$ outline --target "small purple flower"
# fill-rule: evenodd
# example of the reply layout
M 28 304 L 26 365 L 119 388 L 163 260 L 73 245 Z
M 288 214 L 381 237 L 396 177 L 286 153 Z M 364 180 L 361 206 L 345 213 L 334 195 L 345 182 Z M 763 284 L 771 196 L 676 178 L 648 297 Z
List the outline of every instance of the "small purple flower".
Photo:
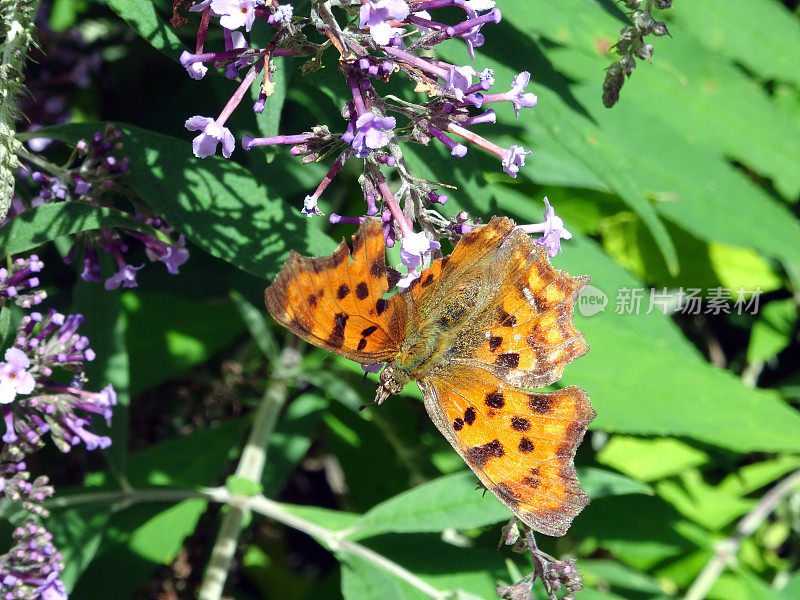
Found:
M 23 395 L 29 394 L 34 390 L 35 382 L 33 375 L 28 370 L 30 366 L 30 361 L 24 352 L 16 348 L 8 348 L 5 353 L 5 362 L 0 362 L 0 404 L 8 404 L 12 402 L 18 394 Z
M 211 5 L 212 0 L 203 0 L 199 2 L 188 9 L 191 12 L 201 12 Z
M 5 298 L 12 299 L 19 306 L 26 308 L 40 304 L 46 296 L 46 291 L 33 289 L 39 286 L 40 282 L 37 274 L 43 269 L 43 263 L 35 254 L 26 259 L 18 258 L 11 263 L 11 272 L 4 267 L 0 267 L 0 299 Z
M 87 282 L 100 282 L 102 279 L 100 272 L 101 269 L 99 261 L 96 247 L 87 245 L 84 252 L 84 268 L 81 274 L 81 279 Z
M 318 205 L 318 196 L 314 195 L 307 195 L 304 200 L 303 209 L 302 207 L 301 212 L 309 218 L 313 215 L 320 216 L 324 214 L 319 210 Z
M 232 31 L 230 34 L 230 43 L 226 42 L 226 51 L 232 51 L 244 49 L 249 47 L 244 35 L 238 31 Z M 238 75 L 238 70 L 248 65 L 253 61 L 252 57 L 244 57 L 246 58 L 241 58 L 228 65 L 225 72 L 226 77 L 230 79 L 235 79 Z
M 545 198 L 544 226 L 543 235 L 541 238 L 535 240 L 535 244 L 546 246 L 550 257 L 556 256 L 561 250 L 560 239 L 571 239 L 572 235 L 564 226 L 563 220 L 556 215 L 547 198 Z
M 463 101 L 465 90 L 471 86 L 473 77 L 477 75 L 475 69 L 470 66 L 451 66 L 447 73 L 446 82 L 447 89 L 452 92 L 459 101 Z
M 95 354 L 89 347 L 89 340 L 77 331 L 84 318 L 80 315 L 63 315 L 51 309 L 46 316 L 35 312 L 22 318 L 17 329 L 13 350 L 28 361 L 28 372 L 35 382 L 32 387 L 29 382 L 30 394 L 0 405 L 0 413 L 6 426 L 6 432 L 1 439 L 7 444 L 20 444 L 29 448 L 41 445 L 41 436 L 48 432 L 59 449 L 65 452 L 82 441 L 89 449 L 106 448 L 111 442 L 108 437 L 95 435 L 87 429 L 92 423 L 91 417 L 79 415 L 76 411 L 99 415 L 108 421 L 116 404 L 116 395 L 112 387 L 108 386 L 100 392 L 93 392 L 83 389 L 83 378 L 68 384 L 61 383 L 64 377 L 53 378 L 54 370 L 80 372 L 84 370 L 84 363 L 95 359 Z M 20 367 L 25 362 L 17 356 L 15 359 Z
M 90 190 L 92 186 L 92 183 L 87 182 L 77 175 L 73 175 L 73 180 L 75 184 L 75 194 L 79 196 L 87 194 Z
M 234 30 L 244 26 L 246 31 L 250 31 L 254 22 L 256 14 L 255 10 L 258 3 L 257 0 L 212 0 L 210 5 L 212 10 L 216 14 L 220 16 L 220 23 L 225 29 Z
M 199 80 L 203 78 L 206 74 L 208 69 L 203 63 L 195 60 L 195 55 L 187 51 L 183 51 L 179 59 L 181 64 L 186 70 L 192 79 Z
M 277 5 L 274 13 L 268 17 L 268 22 L 275 26 L 285 26 L 289 24 L 293 15 L 293 7 L 289 4 Z
M 109 290 L 117 288 L 121 286 L 126 288 L 133 287 L 137 287 L 136 276 L 136 272 L 144 267 L 144 263 L 138 267 L 126 264 L 120 266 L 119 271 L 106 280 L 104 284 L 105 289 Z
M 223 155 L 226 159 L 230 157 L 235 147 L 235 139 L 229 129 L 219 124 L 212 118 L 200 116 L 194 116 L 186 120 L 185 127 L 190 131 L 201 131 L 202 133 L 193 139 L 193 152 L 196 157 L 203 158 L 216 154 L 217 146 L 221 141 Z
M 355 151 L 354 154 L 357 158 L 366 158 L 372 150 L 385 146 L 389 141 L 388 136 L 384 131 L 393 129 L 396 125 L 396 119 L 393 117 L 379 117 L 375 114 L 371 112 L 366 112 L 358 117 L 355 124 L 355 132 L 354 134 L 351 126 L 348 130 L 342 137 L 344 141 L 350 143 Z
M 508 93 L 509 99 L 514 106 L 516 117 L 519 118 L 519 112 L 520 108 L 526 108 L 535 106 L 538 102 L 538 97 L 533 93 L 523 93 L 525 88 L 528 84 L 531 76 L 529 72 L 523 71 L 514 78 L 511 89 Z
M 439 242 L 429 239 L 423 232 L 411 233 L 403 236 L 401 244 L 401 262 L 410 270 L 417 270 L 422 266 L 425 255 L 430 253 L 432 250 L 441 248 Z
M 68 600 L 68 597 L 65 586 L 59 577 L 60 573 L 57 571 L 53 571 L 48 576 L 44 584 L 37 589 L 37 592 L 42 600 Z
M 409 15 L 409 8 L 406 0 L 369 0 L 360 7 L 360 29 L 369 28 L 370 34 L 374 42 L 379 45 L 388 45 L 397 29 L 392 27 L 387 20 L 403 21 Z
M 67 600 L 66 588 L 60 578 L 65 567 L 63 557 L 52 542 L 53 535 L 31 518 L 13 530 L 13 545 L 6 554 L 0 557 L 0 598 L 6 599 Z M 46 480 L 46 477 L 39 477 L 32 483 L 25 481 L 25 489 L 21 490 L 20 497 L 29 500 L 34 500 L 26 488 L 38 491 L 40 480 Z M 52 495 L 52 485 L 49 489 L 47 496 Z
M 532 151 L 525 151 L 522 147 L 514 145 L 507 149 L 502 156 L 502 162 L 503 170 L 513 178 L 516 177 L 520 167 L 525 165 L 525 156 L 532 154 Z

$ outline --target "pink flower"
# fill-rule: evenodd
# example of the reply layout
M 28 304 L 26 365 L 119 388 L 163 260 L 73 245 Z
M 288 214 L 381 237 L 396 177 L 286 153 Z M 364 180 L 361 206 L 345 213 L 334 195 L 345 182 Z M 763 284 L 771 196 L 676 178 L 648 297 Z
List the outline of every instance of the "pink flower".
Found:
M 369 0 L 360 7 L 360 28 L 369 28 L 370 34 L 374 42 L 379 45 L 387 45 L 397 30 L 386 21 L 391 20 L 402 21 L 409 15 L 409 9 L 405 0 Z
M 5 362 L 0 362 L 0 404 L 9 404 L 14 400 L 17 394 L 29 394 L 34 390 L 35 382 L 33 375 L 26 370 L 30 367 L 30 361 L 24 352 L 16 348 L 8 348 L 5 353 Z
M 212 0 L 210 5 L 213 12 L 220 16 L 220 24 L 227 29 L 234 30 L 244 25 L 246 31 L 250 31 L 252 27 L 255 17 L 256 0 Z

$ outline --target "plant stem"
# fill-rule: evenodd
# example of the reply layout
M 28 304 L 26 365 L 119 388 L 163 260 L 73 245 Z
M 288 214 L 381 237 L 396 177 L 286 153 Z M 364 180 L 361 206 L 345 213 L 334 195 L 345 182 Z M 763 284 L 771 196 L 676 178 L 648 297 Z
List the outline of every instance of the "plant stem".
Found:
M 718 544 L 714 555 L 706 564 L 685 595 L 684 600 L 703 600 L 727 565 L 736 554 L 743 539 L 752 535 L 761 523 L 771 514 L 782 499 L 796 486 L 800 483 L 800 469 L 784 479 L 767 492 L 758 503 L 737 525 L 733 534 Z
M 243 503 L 243 508 L 267 517 L 303 532 L 314 538 L 333 553 L 358 557 L 378 568 L 407 583 L 434 600 L 446 600 L 453 597 L 452 592 L 439 590 L 435 588 L 392 560 L 358 543 L 346 539 L 343 533 L 331 530 L 293 514 L 282 504 L 266 498 L 261 494 L 251 497 L 238 496 L 223 487 L 194 490 L 170 489 L 151 489 L 124 491 L 101 491 L 78 494 L 49 500 L 42 504 L 48 509 L 63 509 L 91 504 L 120 505 L 127 506 L 141 502 L 154 502 L 177 501 L 194 498 L 199 498 L 218 503 L 233 505 L 239 500 Z
M 382 555 L 360 544 L 345 539 L 341 534 L 330 530 L 290 513 L 280 504 L 261 496 L 252 498 L 251 506 L 252 510 L 312 536 L 334 553 L 339 554 L 348 554 L 359 557 L 409 584 L 431 598 L 438 600 L 443 600 L 452 597 L 452 593 L 438 590 L 401 566 Z
M 296 353 L 291 349 L 283 351 L 257 412 L 252 429 L 236 470 L 235 475 L 260 485 L 266 461 L 268 441 L 287 396 L 287 382 L 283 374 L 297 358 Z M 228 504 L 230 509 L 224 515 L 198 597 L 199 600 L 217 600 L 221 597 L 236 549 L 244 520 L 250 508 L 250 497 L 233 494 Z

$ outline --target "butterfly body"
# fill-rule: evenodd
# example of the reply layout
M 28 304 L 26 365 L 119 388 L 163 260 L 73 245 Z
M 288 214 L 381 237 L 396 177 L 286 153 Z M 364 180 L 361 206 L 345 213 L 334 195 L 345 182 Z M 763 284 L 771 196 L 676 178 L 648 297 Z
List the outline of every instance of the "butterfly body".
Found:
M 589 501 L 578 484 L 572 459 L 587 426 L 595 414 L 584 391 L 574 386 L 548 393 L 532 391 L 557 381 L 566 363 L 584 354 L 589 348 L 571 322 L 576 295 L 589 278 L 574 278 L 551 267 L 544 250 L 536 245 L 508 219 L 494 218 L 489 224 L 464 236 L 449 256 L 434 261 L 407 289 L 386 299 L 392 274 L 386 269 L 381 225 L 378 220 L 366 219 L 354 237 L 352 256 L 343 241 L 332 257 L 310 258 L 294 254 L 265 294 L 266 306 L 276 320 L 307 341 L 363 364 L 385 363 L 375 401 L 381 402 L 414 380 L 418 383 L 433 422 L 482 482 L 525 523 L 549 535 L 563 535 L 573 518 Z

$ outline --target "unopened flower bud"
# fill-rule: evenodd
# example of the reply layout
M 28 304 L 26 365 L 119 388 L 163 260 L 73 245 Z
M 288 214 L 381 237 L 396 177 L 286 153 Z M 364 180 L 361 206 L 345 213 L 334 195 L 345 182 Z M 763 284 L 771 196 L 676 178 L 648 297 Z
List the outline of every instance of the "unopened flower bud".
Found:
M 640 59 L 645 60 L 649 60 L 652 58 L 654 50 L 652 44 L 644 44 L 637 49 L 637 55 Z
M 664 22 L 653 21 L 653 25 L 652 30 L 653 35 L 659 36 L 670 35 L 666 25 Z

